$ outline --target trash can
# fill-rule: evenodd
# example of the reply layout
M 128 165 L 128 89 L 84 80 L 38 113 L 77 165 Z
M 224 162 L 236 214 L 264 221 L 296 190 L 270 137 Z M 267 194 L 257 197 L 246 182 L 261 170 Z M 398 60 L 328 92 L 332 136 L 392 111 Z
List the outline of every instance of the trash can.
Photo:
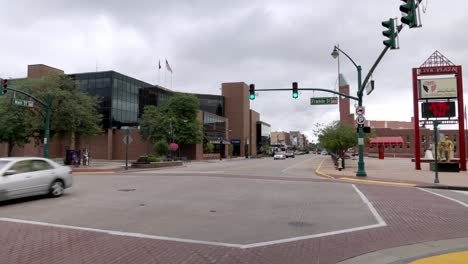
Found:
M 66 165 L 70 165 L 79 166 L 81 163 L 81 154 L 80 150 L 73 150 L 67 149 L 66 152 L 64 164 Z

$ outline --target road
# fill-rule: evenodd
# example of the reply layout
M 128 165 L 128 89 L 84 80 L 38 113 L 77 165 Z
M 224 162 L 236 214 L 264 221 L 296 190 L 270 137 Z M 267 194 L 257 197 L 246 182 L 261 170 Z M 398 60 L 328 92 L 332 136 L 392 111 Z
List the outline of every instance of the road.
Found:
M 348 183 L 329 180 L 315 175 L 315 169 L 322 163 L 323 156 L 305 155 L 286 160 L 260 159 L 193 162 L 183 167 L 159 170 L 99 175 L 75 175 L 75 186 L 59 199 L 33 198 L 1 203 L 0 209 L 0 242 L 4 245 L 0 251 L 0 263 L 335 263 L 375 251 L 401 246 L 445 239 L 468 237 L 468 196 L 466 192 Z M 434 246 L 429 253 L 436 253 L 441 250 Z M 407 255 L 403 254 L 398 260 L 403 260 Z

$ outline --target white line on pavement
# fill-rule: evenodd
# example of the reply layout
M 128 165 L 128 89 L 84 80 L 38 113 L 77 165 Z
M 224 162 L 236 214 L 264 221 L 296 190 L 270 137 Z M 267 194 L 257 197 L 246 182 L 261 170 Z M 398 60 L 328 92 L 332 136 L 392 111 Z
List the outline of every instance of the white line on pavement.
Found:
M 161 236 L 149 235 L 138 233 L 127 232 L 108 230 L 75 226 L 33 221 L 9 218 L 0 218 L 1 221 L 20 223 L 69 229 L 76 230 L 96 232 L 112 235 L 126 236 L 130 237 L 151 239 L 191 243 L 239 248 L 244 249 L 277 244 L 285 243 L 289 242 L 335 235 L 340 234 L 353 232 L 386 226 L 387 225 L 383 219 L 378 213 L 372 204 L 358 188 L 353 183 L 352 185 L 364 203 L 368 206 L 378 223 L 376 224 L 327 232 L 312 235 L 289 238 L 271 241 L 248 244 L 244 245 L 240 244 L 236 244 L 217 242 L 197 240 Z
M 351 184 L 360 197 L 364 203 L 368 206 L 378 223 L 378 224 L 371 225 L 352 228 L 323 233 L 313 235 L 297 237 L 266 242 L 256 243 L 241 246 L 242 249 L 264 246 L 289 242 L 307 239 L 309 239 L 328 236 L 340 234 L 354 232 L 374 228 L 386 226 L 388 225 L 386 223 L 373 206 L 372 204 L 358 188 L 353 184 Z
M 446 199 L 453 201 L 462 205 L 466 207 L 468 207 L 468 204 L 465 203 L 450 197 L 442 195 L 443 194 L 439 194 L 425 189 L 420 188 L 416 188 L 418 189 L 422 191 L 423 191 L 434 194 L 434 195 L 445 198 Z
M 30 224 L 44 226 L 54 227 L 68 229 L 85 231 L 89 231 L 108 234 L 113 235 L 126 236 L 131 237 L 152 239 L 161 240 L 166 240 L 171 241 L 193 243 L 211 245 L 219 246 L 234 247 L 240 248 L 242 245 L 238 244 L 234 244 L 217 242 L 204 241 L 188 239 L 160 236 L 149 235 L 138 233 L 134 233 L 117 231 L 100 229 L 82 227 L 67 225 L 54 224 L 50 223 L 33 221 L 17 219 L 7 218 L 0 218 L 0 221 L 5 221 L 10 222 Z
M 371 212 L 372 212 L 378 223 L 382 225 L 382 226 L 386 226 L 386 222 L 383 219 L 379 214 L 372 204 L 362 192 L 353 184 L 352 185 L 352 186 L 359 195 L 360 197 L 363 201 L 369 208 Z

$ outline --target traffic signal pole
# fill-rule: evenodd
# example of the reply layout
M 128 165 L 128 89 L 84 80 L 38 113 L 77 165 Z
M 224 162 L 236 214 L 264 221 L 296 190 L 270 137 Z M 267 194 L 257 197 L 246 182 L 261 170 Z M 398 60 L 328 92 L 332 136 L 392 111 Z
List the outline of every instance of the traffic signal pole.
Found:
M 35 101 L 45 107 L 46 113 L 45 119 L 44 136 L 44 147 L 43 156 L 46 158 L 50 157 L 49 156 L 49 152 L 50 130 L 50 125 L 51 107 L 51 103 L 52 99 L 50 95 L 47 95 L 45 103 L 32 95 L 24 91 L 13 88 L 4 88 L 7 90 L 16 92 L 27 96 Z

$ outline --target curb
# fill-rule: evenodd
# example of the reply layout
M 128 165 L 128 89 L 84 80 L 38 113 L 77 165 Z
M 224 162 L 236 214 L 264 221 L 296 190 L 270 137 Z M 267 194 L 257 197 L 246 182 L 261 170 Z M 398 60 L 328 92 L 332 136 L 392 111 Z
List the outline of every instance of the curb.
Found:
M 320 169 L 325 159 L 326 158 L 323 158 L 317 169 L 315 171 L 316 175 L 329 179 L 335 179 L 335 178 L 320 171 Z

